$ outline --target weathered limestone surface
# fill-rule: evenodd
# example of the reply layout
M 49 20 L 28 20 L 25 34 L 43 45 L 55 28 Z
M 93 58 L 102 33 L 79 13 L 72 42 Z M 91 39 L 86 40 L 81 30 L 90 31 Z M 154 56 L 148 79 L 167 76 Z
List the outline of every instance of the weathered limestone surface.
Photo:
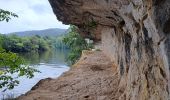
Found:
M 122 93 L 119 97 L 120 100 L 166 100 L 170 99 L 170 85 L 168 85 L 169 78 L 170 50 L 170 0 L 49 0 L 52 6 L 54 12 L 59 20 L 66 24 L 73 24 L 78 26 L 80 30 L 82 35 L 86 37 L 91 36 L 97 40 L 102 40 L 103 50 L 119 67 L 117 71 L 119 72 L 119 81 L 120 79 L 119 89 L 118 93 Z M 88 23 L 92 22 L 96 22 L 98 26 L 94 29 L 88 28 Z

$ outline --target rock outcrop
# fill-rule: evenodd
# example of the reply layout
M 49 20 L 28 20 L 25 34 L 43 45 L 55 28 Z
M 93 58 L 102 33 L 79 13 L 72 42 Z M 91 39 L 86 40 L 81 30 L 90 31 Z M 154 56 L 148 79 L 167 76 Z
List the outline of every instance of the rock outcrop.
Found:
M 166 100 L 170 99 L 170 86 L 169 81 L 170 49 L 170 0 L 49 0 L 54 12 L 59 20 L 66 24 L 73 24 L 79 27 L 81 34 L 85 37 L 89 37 L 98 41 L 102 40 L 103 49 L 104 53 L 110 57 L 115 63 L 118 67 L 117 71 L 119 74 L 119 88 L 118 92 L 122 95 L 118 96 L 120 100 Z

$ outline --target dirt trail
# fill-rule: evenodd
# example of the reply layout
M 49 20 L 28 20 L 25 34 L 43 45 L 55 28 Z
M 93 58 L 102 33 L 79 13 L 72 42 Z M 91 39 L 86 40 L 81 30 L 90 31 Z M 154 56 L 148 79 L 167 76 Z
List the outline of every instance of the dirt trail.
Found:
M 115 95 L 118 90 L 117 91 L 118 83 L 118 75 L 116 72 L 116 67 L 115 67 L 113 62 L 111 62 L 109 58 L 104 55 L 101 51 L 84 51 L 80 60 L 67 72 L 66 72 L 58 78 L 56 79 L 45 79 L 40 81 L 37 85 L 33 87 L 31 91 L 30 91 L 24 95 L 19 97 L 19 100 L 115 100 L 117 97 Z

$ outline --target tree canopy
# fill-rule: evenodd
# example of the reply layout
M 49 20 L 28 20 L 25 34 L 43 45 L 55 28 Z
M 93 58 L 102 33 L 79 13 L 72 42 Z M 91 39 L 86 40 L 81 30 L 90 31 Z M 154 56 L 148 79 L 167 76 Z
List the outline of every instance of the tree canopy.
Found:
M 67 58 L 67 60 L 71 65 L 75 63 L 80 57 L 83 50 L 87 50 L 93 48 L 93 45 L 92 44 L 88 44 L 85 40 L 77 31 L 77 27 L 73 25 L 71 25 L 69 31 L 69 33 L 63 38 L 63 42 L 70 48 L 70 52 Z

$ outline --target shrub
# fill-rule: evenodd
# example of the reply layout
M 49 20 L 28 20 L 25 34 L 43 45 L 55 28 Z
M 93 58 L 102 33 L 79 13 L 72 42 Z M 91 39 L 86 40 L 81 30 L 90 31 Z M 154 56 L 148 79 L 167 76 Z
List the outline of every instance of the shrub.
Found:
M 73 26 L 70 26 L 69 32 L 63 39 L 63 43 L 65 43 L 70 49 L 71 50 L 67 58 L 68 63 L 71 65 L 75 63 L 80 57 L 82 52 L 82 50 L 88 50 L 94 47 L 93 46 L 92 44 L 88 44 L 82 36 L 81 38 L 81 36 L 77 31 L 77 27 L 72 25 Z

